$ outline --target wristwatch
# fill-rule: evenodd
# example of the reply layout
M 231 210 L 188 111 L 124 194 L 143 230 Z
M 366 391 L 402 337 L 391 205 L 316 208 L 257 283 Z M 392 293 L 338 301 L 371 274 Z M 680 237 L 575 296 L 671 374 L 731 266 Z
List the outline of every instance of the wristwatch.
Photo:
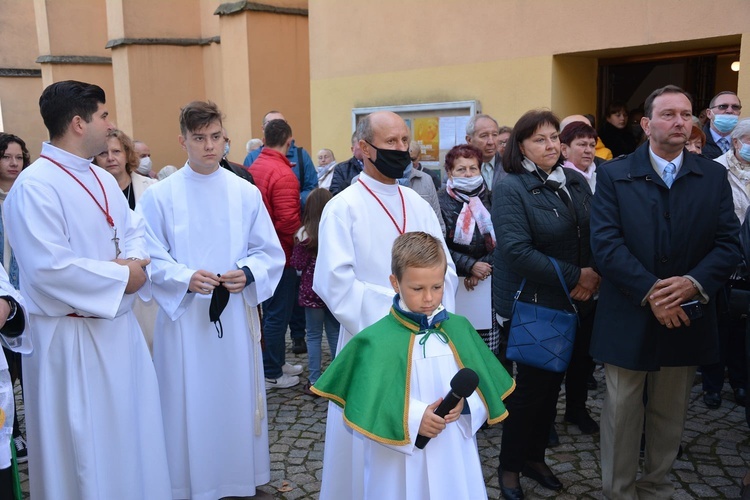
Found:
M 0 299 L 4 299 L 8 304 L 10 309 L 9 313 L 6 319 L 6 321 L 8 321 L 14 318 L 17 312 L 17 304 L 15 300 L 10 296 L 6 295 L 4 296 L 0 296 Z

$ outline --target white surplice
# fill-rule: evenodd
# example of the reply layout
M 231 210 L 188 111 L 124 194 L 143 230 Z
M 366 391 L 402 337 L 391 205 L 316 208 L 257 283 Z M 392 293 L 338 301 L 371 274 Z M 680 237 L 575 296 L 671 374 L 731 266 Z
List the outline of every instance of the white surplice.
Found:
M 19 265 L 21 290 L 26 301 L 34 352 L 23 360 L 25 404 L 31 497 L 35 499 L 171 499 L 166 451 L 156 375 L 146 344 L 132 310 L 134 295 L 125 293 L 129 269 L 111 261 L 116 257 L 114 233 L 101 210 L 79 184 L 51 161 L 41 158 L 21 173 L 4 203 L 5 227 Z M 147 257 L 143 219 L 130 210 L 113 176 L 84 159 L 45 143 L 41 152 L 67 167 L 111 214 L 119 238 L 120 258 Z M 151 288 L 147 283 L 138 293 L 147 299 Z M 106 203 L 99 183 L 106 191 Z
M 0 436 L 0 470 L 11 466 L 11 454 L 10 443 L 12 436 L 13 417 L 15 413 L 15 406 L 13 384 L 11 380 L 6 357 L 0 355 L 0 398 L 5 403 L 3 407 L 5 411 L 4 416 L 6 420 L 2 422 L 3 432 Z M 31 353 L 32 347 L 28 333 L 28 318 L 26 314 L 25 303 L 20 293 L 11 284 L 4 267 L 0 264 L 0 296 L 11 296 L 18 304 L 16 315 L 25 315 L 25 330 L 20 335 L 13 337 L 7 337 L 0 334 L 0 343 L 4 347 L 23 354 Z
M 470 407 L 470 414 L 462 414 L 458 421 L 450 424 L 421 450 L 414 446 L 423 415 L 428 406 L 447 394 L 451 387 L 450 382 L 459 369 L 451 348 L 440 340 L 436 334 L 430 334 L 423 346 L 419 344 L 424 334 L 416 336 L 412 350 L 408 423 L 411 443 L 404 446 L 384 445 L 363 436 L 364 444 L 364 477 L 365 485 L 364 500 L 388 500 L 445 500 L 464 499 L 479 500 L 487 498 L 475 434 L 487 418 L 487 409 L 475 391 L 464 403 Z
M 314 276 L 313 289 L 323 300 L 341 324 L 337 352 L 341 351 L 352 336 L 384 317 L 390 309 L 394 294 L 389 278 L 391 271 L 391 248 L 399 232 L 376 198 L 358 181 L 332 199 L 325 207 L 319 229 L 319 247 Z M 329 403 L 326 431 L 323 472 L 320 500 L 362 499 L 364 484 L 363 438 L 345 425 L 341 409 L 333 403 Z M 363 172 L 359 177 L 378 198 L 401 229 L 404 219 L 401 192 L 406 209 L 406 232 L 423 231 L 433 235 L 442 241 L 448 264 L 443 302 L 448 311 L 453 311 L 457 279 L 455 268 L 443 239 L 441 228 L 435 213 L 427 202 L 412 189 L 394 184 L 382 184 Z
M 144 216 L 153 235 L 149 242 L 152 264 L 153 297 L 159 305 L 154 338 L 154 360 L 159 380 L 173 497 L 213 500 L 223 497 L 255 495 L 255 486 L 270 481 L 270 464 L 263 370 L 257 305 L 272 295 L 281 277 L 285 256 L 257 188 L 222 167 L 208 175 L 199 174 L 186 166 L 146 191 L 135 209 Z M 196 271 L 202 269 L 218 274 L 243 267 L 250 268 L 255 280 L 239 294 L 233 294 L 221 316 L 224 338 L 219 338 L 214 324 L 209 321 L 210 295 L 187 293 L 190 279 Z

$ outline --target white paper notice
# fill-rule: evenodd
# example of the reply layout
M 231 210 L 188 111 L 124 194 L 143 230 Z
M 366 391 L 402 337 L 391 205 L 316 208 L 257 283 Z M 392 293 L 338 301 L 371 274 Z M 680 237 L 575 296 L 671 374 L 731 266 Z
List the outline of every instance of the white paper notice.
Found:
M 466 127 L 471 117 L 469 116 L 459 116 L 455 118 L 455 144 L 466 144 Z
M 456 131 L 456 117 L 439 117 L 439 150 L 449 150 L 456 145 L 455 139 Z
M 456 314 L 461 315 L 466 317 L 476 330 L 487 330 L 491 328 L 492 324 L 491 301 L 491 277 L 480 281 L 473 291 L 467 291 L 463 283 L 463 279 L 460 279 L 457 293 L 455 303 Z

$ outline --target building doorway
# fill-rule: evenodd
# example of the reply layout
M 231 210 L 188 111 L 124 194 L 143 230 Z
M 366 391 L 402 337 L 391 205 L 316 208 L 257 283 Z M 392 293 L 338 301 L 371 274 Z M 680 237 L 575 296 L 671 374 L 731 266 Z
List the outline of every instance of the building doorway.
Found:
M 720 91 L 728 90 L 736 92 L 738 83 L 738 72 L 732 69 L 732 63 L 739 60 L 741 47 L 736 46 L 660 54 L 651 54 L 599 59 L 598 84 L 597 121 L 601 120 L 606 106 L 612 102 L 626 103 L 628 110 L 641 110 L 646 98 L 653 90 L 669 84 L 680 86 L 693 96 L 694 104 L 693 112 L 697 116 L 707 107 L 711 98 Z

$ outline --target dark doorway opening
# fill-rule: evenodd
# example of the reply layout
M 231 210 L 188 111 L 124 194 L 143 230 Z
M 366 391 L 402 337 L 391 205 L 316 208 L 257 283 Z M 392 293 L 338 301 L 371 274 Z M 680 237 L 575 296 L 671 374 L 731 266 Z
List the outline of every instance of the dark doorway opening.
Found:
M 599 64 L 598 100 L 597 108 L 600 121 L 605 108 L 610 102 L 621 102 L 626 104 L 629 110 L 641 109 L 646 98 L 653 90 L 669 84 L 677 85 L 689 92 L 694 98 L 694 112 L 696 116 L 707 107 L 710 100 L 717 92 L 727 90 L 737 92 L 738 73 L 731 69 L 732 62 L 739 60 L 740 46 L 727 47 L 668 54 L 656 54 L 606 59 L 600 59 Z

